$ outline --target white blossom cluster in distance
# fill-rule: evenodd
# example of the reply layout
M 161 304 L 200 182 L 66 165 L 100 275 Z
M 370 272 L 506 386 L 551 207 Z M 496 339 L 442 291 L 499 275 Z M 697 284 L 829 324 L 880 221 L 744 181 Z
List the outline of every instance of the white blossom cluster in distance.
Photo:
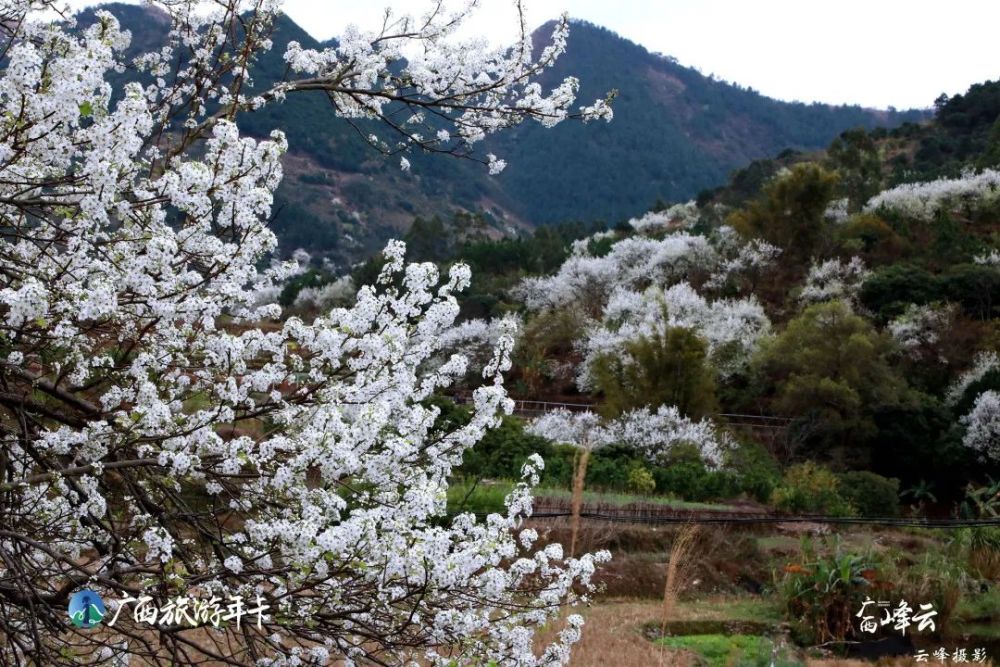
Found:
M 811 265 L 805 283 L 799 295 L 799 300 L 803 303 L 808 304 L 834 300 L 855 301 L 864 281 L 869 277 L 870 272 L 860 258 L 854 256 L 847 262 L 837 259 L 830 259 Z
M 977 173 L 969 172 L 958 178 L 943 178 L 927 182 L 903 184 L 877 194 L 865 204 L 864 210 L 872 212 L 882 209 L 893 211 L 910 218 L 926 221 L 931 221 L 937 213 L 945 208 L 973 208 L 996 201 L 1000 195 L 1000 171 L 989 169 Z
M 632 448 L 651 463 L 661 464 L 666 460 L 671 450 L 682 443 L 696 446 L 707 466 L 717 468 L 722 464 L 724 452 L 732 446 L 731 437 L 707 419 L 696 421 L 681 415 L 676 407 L 663 405 L 654 411 L 647 408 L 636 409 L 611 420 L 603 420 L 596 414 L 589 411 L 573 412 L 563 409 L 552 411 L 534 420 L 528 427 L 530 433 L 561 443 L 592 451 L 613 444 L 621 444 Z
M 910 304 L 904 313 L 890 321 L 887 328 L 893 339 L 908 356 L 915 358 L 922 356 L 922 352 L 937 343 L 947 331 L 957 314 L 957 307 L 953 304 L 932 303 L 923 305 Z
M 489 134 L 529 119 L 550 127 L 568 118 L 611 119 L 607 99 L 574 109 L 578 81 L 569 77 L 546 94 L 536 80 L 567 46 L 565 17 L 536 58 L 526 29 L 513 49 L 488 50 L 452 37 L 476 5 L 430 2 L 420 18 L 390 16 L 376 33 L 349 27 L 333 47 L 310 51 L 292 43 L 284 55 L 290 77 L 267 90 L 249 94 L 255 58 L 268 49 L 280 2 L 233 0 L 207 6 L 188 0 L 151 3 L 169 16 L 171 28 L 162 49 L 125 61 L 131 37 L 108 11 L 98 10 L 95 23 L 78 30 L 36 13 L 48 3 L 13 0 L 2 9 L 6 65 L 0 76 L 0 212 L 6 232 L 0 240 L 0 368 L 12 401 L 3 401 L 0 562 L 20 574 L 0 600 L 0 663 L 73 665 L 91 658 L 64 643 L 66 596 L 82 584 L 114 595 L 194 588 L 202 595 L 263 597 L 272 610 L 262 627 L 227 628 L 206 654 L 181 633 L 159 632 L 120 619 L 113 646 L 151 663 L 204 662 L 237 643 L 261 665 L 463 663 L 548 666 L 566 663 L 583 621 L 574 614 L 547 645 L 536 647 L 534 634 L 584 593 L 605 552 L 566 559 L 557 543 L 536 549 L 537 533 L 524 527 L 542 461 L 532 458 L 501 514 L 447 516 L 447 479 L 469 448 L 511 408 L 501 376 L 510 366 L 511 333 L 501 330 L 484 366 L 469 423 L 445 431 L 424 399 L 467 375 L 468 358 L 441 352 L 459 312 L 454 294 L 469 284 L 469 269 L 459 263 L 445 277 L 431 264 L 406 264 L 403 244 L 389 243 L 377 285 L 360 287 L 351 305 L 327 310 L 309 324 L 298 318 L 257 326 L 281 314 L 272 299 L 282 281 L 301 268 L 299 261 L 267 263 L 278 242 L 268 226 L 287 142 L 279 130 L 265 140 L 241 136 L 235 119 L 303 91 L 324 91 L 337 117 L 385 121 L 388 108 L 408 110 L 402 139 L 394 128 L 370 143 L 389 154 L 419 148 L 464 154 Z M 450 129 L 423 134 L 429 110 Z M 114 91 L 108 79 L 123 72 L 135 79 Z M 94 657 L 113 650 L 94 635 Z M 501 157 L 482 160 L 493 173 L 504 167 Z M 417 54 L 401 61 L 404 45 L 415 45 Z
M 959 402 L 971 386 L 985 377 L 988 373 L 1000 370 L 1000 355 L 995 351 L 982 351 L 977 354 L 971 367 L 959 376 L 949 388 L 946 395 L 948 402 L 953 405 Z
M 614 291 L 620 288 L 640 290 L 650 286 L 668 287 L 683 281 L 701 283 L 708 289 L 718 289 L 742 275 L 761 273 L 772 266 L 781 252 L 779 248 L 757 239 L 743 244 L 731 227 L 721 227 L 711 238 L 682 231 L 671 233 L 658 239 L 643 235 L 629 236 L 614 243 L 609 252 L 599 257 L 592 256 L 588 249 L 591 242 L 615 237 L 615 232 L 602 232 L 573 243 L 572 254 L 552 276 L 525 278 L 513 291 L 513 295 L 524 302 L 529 311 L 540 311 L 574 305 L 593 317 L 598 316 Z
M 962 417 L 961 421 L 966 430 L 963 439 L 963 444 L 992 460 L 1000 460 L 1000 392 L 993 390 L 988 390 L 979 395 L 969 413 Z
M 728 377 L 743 369 L 762 339 L 771 332 L 771 322 L 755 297 L 709 300 L 701 296 L 687 283 L 682 282 L 663 290 L 653 286 L 641 292 L 618 288 L 611 296 L 601 318 L 588 327 L 578 344 L 585 357 L 578 370 L 577 384 L 583 391 L 592 388 L 591 372 L 595 361 L 603 355 L 614 354 L 627 363 L 631 360 L 625 349 L 628 343 L 659 333 L 672 326 L 691 329 L 706 342 L 710 362 L 721 377 Z

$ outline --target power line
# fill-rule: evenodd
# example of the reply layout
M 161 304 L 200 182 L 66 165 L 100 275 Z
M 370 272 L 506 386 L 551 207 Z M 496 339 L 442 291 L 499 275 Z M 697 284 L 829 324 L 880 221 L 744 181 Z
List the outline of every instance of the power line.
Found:
M 954 518 L 940 519 L 885 517 L 833 517 L 821 515 L 801 515 L 793 516 L 771 515 L 738 516 L 726 515 L 713 516 L 697 515 L 664 515 L 582 512 L 580 518 L 586 520 L 616 523 L 627 523 L 653 525 L 699 524 L 744 524 L 818 523 L 828 525 L 862 525 L 949 529 L 987 527 L 1000 527 L 1000 518 L 972 519 L 962 519 Z M 532 513 L 531 519 L 563 518 L 573 516 L 570 511 Z M 484 518 L 488 513 L 476 513 L 477 517 Z

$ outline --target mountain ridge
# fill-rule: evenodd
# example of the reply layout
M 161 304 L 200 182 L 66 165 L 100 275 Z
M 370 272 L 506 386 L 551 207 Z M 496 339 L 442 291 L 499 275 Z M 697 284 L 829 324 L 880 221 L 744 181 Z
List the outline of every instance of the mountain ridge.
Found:
M 401 172 L 397 158 L 387 159 L 368 148 L 352 126 L 334 117 L 323 94 L 300 94 L 238 119 L 244 133 L 266 137 L 272 128 L 281 127 L 290 140 L 285 181 L 279 189 L 275 228 L 287 252 L 299 246 L 343 263 L 368 255 L 388 238 L 406 229 L 415 217 L 449 216 L 456 211 L 482 212 L 499 231 L 574 220 L 615 221 L 643 213 L 655 200 L 688 200 L 704 189 L 723 184 L 733 170 L 785 149 L 810 150 L 824 147 L 842 131 L 854 127 L 892 126 L 926 117 L 922 110 L 898 111 L 777 101 L 750 89 L 709 77 L 592 23 L 573 19 L 565 53 L 539 80 L 547 90 L 570 73 L 580 79 L 579 101 L 603 98 L 610 89 L 618 89 L 614 121 L 584 124 L 568 121 L 548 130 L 531 121 L 484 142 L 478 153 L 492 152 L 508 161 L 508 169 L 493 178 L 478 163 L 416 153 L 407 156 L 412 166 L 409 173 Z M 305 49 L 324 46 L 285 14 L 275 25 L 272 51 L 263 55 L 253 72 L 259 90 L 285 77 L 284 50 L 289 40 L 299 41 Z M 133 51 L 155 48 L 156 30 L 142 17 L 147 8 L 114 4 L 105 6 L 134 34 Z M 552 23 L 535 30 L 535 42 L 546 43 Z

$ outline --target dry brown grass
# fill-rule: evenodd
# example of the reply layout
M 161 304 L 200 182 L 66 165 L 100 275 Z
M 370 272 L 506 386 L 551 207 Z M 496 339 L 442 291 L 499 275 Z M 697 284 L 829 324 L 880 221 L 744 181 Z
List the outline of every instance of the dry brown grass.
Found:
M 580 453 L 575 468 L 574 473 L 572 493 L 571 524 L 571 538 L 569 554 L 571 558 L 576 556 L 576 548 L 578 535 L 580 527 L 580 517 L 582 508 L 587 466 L 589 461 L 590 453 L 589 449 L 584 448 Z
M 642 627 L 658 615 L 660 604 L 654 601 L 607 601 L 589 608 L 573 611 L 584 615 L 586 622 L 580 642 L 574 646 L 570 663 L 571 667 L 688 667 L 696 663 L 688 652 L 671 650 L 655 644 L 642 634 Z M 555 637 L 562 624 L 555 625 L 540 637 L 540 643 L 547 643 Z
M 667 564 L 667 569 L 661 607 L 661 635 L 665 634 L 666 624 L 671 620 L 677 600 L 678 594 L 690 578 L 691 562 L 688 557 L 694 545 L 698 530 L 698 526 L 694 524 L 687 524 L 680 529 L 671 547 L 670 554 Z

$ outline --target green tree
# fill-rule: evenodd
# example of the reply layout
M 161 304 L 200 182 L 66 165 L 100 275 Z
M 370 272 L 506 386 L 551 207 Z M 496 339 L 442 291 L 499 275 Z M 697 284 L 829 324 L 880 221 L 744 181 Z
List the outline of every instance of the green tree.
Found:
M 890 364 L 891 341 L 843 302 L 834 301 L 811 306 L 790 322 L 785 330 L 762 349 L 756 361 L 773 386 L 773 409 L 780 414 L 803 419 L 813 425 L 809 442 L 837 463 L 848 466 L 866 464 L 870 457 L 863 446 L 878 430 L 873 416 L 880 407 L 901 404 L 908 386 Z
M 862 128 L 855 128 L 844 132 L 832 142 L 827 152 L 828 163 L 835 169 L 840 178 L 840 190 L 848 199 L 850 213 L 858 212 L 867 201 L 882 189 L 882 163 L 876 143 L 870 135 Z
M 597 359 L 592 369 L 596 387 L 604 397 L 605 410 L 610 416 L 641 407 L 654 408 L 665 404 L 674 405 L 686 416 L 698 418 L 717 410 L 714 377 L 706 363 L 707 345 L 693 330 L 683 327 L 670 327 L 663 331 L 628 343 L 624 355 L 608 354 Z
M 730 216 L 730 223 L 745 236 L 761 237 L 785 250 L 785 256 L 800 260 L 806 260 L 815 253 L 827 230 L 825 212 L 836 191 L 839 176 L 815 163 L 802 163 L 794 166 L 786 173 L 777 177 L 766 185 L 761 195 L 742 209 L 735 212 Z

